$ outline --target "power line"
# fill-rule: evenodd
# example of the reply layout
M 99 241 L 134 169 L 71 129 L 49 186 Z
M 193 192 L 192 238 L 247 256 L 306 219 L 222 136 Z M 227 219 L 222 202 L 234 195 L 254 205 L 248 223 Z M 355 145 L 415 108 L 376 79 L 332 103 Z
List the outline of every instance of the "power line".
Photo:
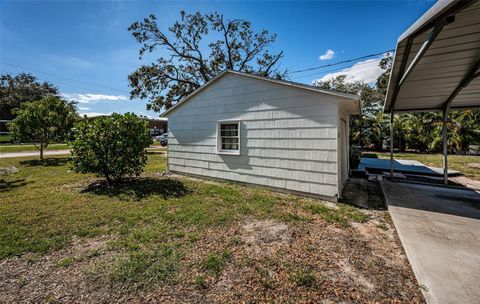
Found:
M 45 72 L 27 67 L 1 61 L 0 62 L 3 64 L 22 69 L 24 69 L 38 73 L 44 74 L 47 75 L 54 77 L 62 78 L 71 81 L 73 81 L 82 83 L 99 87 L 103 88 L 120 92 L 124 94 L 126 93 L 122 90 L 94 83 L 76 79 L 71 78 L 61 75 Z
M 88 88 L 83 86 L 80 86 L 72 84 L 68 84 L 64 82 L 59 81 L 55 81 L 55 85 L 59 84 L 60 85 L 69 87 L 74 88 L 86 90 L 88 91 L 92 90 L 92 88 Z M 37 76 L 35 77 L 41 81 L 49 81 L 49 80 L 43 77 L 37 77 Z M 14 74 L 14 72 L 7 70 L 3 69 L 3 71 L 9 74 Z M 129 94 L 123 93 L 126 95 L 128 95 Z
M 130 95 L 123 91 L 118 89 L 86 81 L 70 78 L 62 75 L 50 73 L 31 68 L 2 61 L 0 63 L 14 67 L 24 69 L 43 74 L 67 80 L 86 84 L 90 85 L 120 92 L 126 95 Z M 314 67 L 291 71 L 289 74 L 293 74 L 316 70 L 321 69 L 327 67 L 335 66 L 360 60 L 382 55 L 389 52 L 393 52 L 395 49 L 391 49 L 381 52 L 375 53 L 351 59 L 349 59 L 337 62 Z M 342 67 L 340 68 L 332 69 L 325 71 L 320 71 L 313 73 L 293 77 L 290 79 L 298 79 L 325 73 L 334 72 L 347 68 L 348 67 Z M 61 84 L 67 86 L 84 89 L 91 89 L 80 86 L 62 83 Z M 355 64 L 358 65 L 368 64 L 370 62 L 363 62 Z
M 353 64 L 352 66 L 346 66 L 332 69 L 320 71 L 315 72 L 297 76 L 290 78 L 293 79 L 291 80 L 304 78 L 321 74 L 333 73 L 336 72 L 353 67 Z M 371 62 L 359 62 L 361 63 L 356 63 L 354 66 L 359 66 L 369 64 L 371 64 Z
M 377 53 L 367 55 L 351 59 L 341 61 L 334 63 L 322 65 L 320 66 L 307 68 L 299 70 L 295 70 L 289 73 L 295 74 L 293 73 L 299 73 L 314 70 L 337 65 L 341 64 L 348 63 L 360 60 L 385 54 L 386 53 L 392 52 L 396 49 L 391 49 Z

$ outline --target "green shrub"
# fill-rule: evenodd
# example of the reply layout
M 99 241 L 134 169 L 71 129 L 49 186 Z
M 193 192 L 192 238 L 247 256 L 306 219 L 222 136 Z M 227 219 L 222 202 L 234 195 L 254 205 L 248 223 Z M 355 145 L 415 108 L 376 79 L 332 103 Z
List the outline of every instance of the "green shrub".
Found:
M 349 154 L 350 160 L 350 169 L 356 169 L 360 163 L 360 160 L 362 155 L 361 150 L 357 147 L 355 146 L 351 146 L 350 149 L 350 156 Z
M 131 113 L 127 113 L 123 115 L 113 113 L 111 116 L 100 117 L 93 120 L 84 120 L 77 123 L 74 129 L 74 140 L 72 144 L 72 164 L 75 171 L 82 173 L 94 173 L 104 177 L 109 185 L 117 182 L 127 176 L 138 176 L 142 171 L 147 161 L 146 148 L 152 143 L 147 125 L 147 121 L 142 119 Z

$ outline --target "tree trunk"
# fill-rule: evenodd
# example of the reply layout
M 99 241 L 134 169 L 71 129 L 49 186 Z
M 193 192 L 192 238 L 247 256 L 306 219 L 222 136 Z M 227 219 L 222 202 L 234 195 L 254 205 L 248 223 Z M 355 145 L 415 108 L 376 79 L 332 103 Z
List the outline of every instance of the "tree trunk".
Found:
M 44 159 L 43 157 L 44 147 L 43 142 L 40 142 L 40 160 L 44 161 L 42 160 Z

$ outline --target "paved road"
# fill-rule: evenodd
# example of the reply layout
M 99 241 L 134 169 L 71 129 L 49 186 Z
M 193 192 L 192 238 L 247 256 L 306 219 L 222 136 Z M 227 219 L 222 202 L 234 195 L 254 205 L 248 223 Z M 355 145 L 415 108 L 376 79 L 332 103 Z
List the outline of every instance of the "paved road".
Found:
M 472 190 L 456 189 L 417 184 L 383 181 L 382 185 L 388 205 L 389 212 L 394 223 L 403 246 L 419 283 L 424 287 L 422 291 L 428 304 L 445 303 L 480 303 L 480 194 Z
M 23 152 L 1 152 L 0 155 L 0 159 L 5 158 L 25 157 L 38 156 L 39 156 L 39 152 L 37 151 L 27 151 Z M 65 155 L 71 154 L 70 153 L 70 151 L 65 149 L 66 150 L 50 150 L 44 151 L 44 156 Z M 146 151 L 156 151 L 161 149 L 163 148 L 157 147 L 150 147 L 146 149 L 148 150 Z M 166 153 L 166 150 L 162 150 L 162 152 L 165 151 Z
M 0 159 L 3 158 L 25 157 L 34 156 L 39 156 L 39 152 L 37 151 L 27 151 L 23 152 L 12 152 L 0 153 Z M 48 151 L 44 151 L 44 156 L 61 155 L 65 155 L 70 154 L 70 150 L 46 150 Z

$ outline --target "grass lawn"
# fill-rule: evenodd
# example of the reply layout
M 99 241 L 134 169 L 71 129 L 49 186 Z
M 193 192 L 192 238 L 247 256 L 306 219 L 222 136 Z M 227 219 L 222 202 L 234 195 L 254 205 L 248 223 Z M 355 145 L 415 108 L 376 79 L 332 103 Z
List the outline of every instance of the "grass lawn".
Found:
M 285 302 L 306 302 L 319 301 L 368 303 L 375 302 L 418 303 L 423 299 L 386 211 L 364 211 L 345 205 L 335 204 L 224 182 L 216 182 L 160 173 L 166 169 L 165 154 L 150 154 L 144 175 L 112 189 L 107 187 L 95 176 L 72 173 L 65 158 L 49 158 L 44 164 L 33 158 L 0 159 L 0 167 L 16 166 L 20 172 L 0 175 L 0 302 L 176 302 L 180 303 Z
M 24 152 L 33 151 L 38 151 L 36 147 L 34 145 L 28 144 L 23 144 L 19 145 L 15 144 L 4 144 L 0 145 L 0 153 Z M 47 148 L 46 150 L 64 150 L 69 149 L 68 145 L 66 144 L 50 144 Z
M 6 134 L 0 134 L 0 144 L 3 143 L 10 143 L 11 141 L 11 136 Z
M 480 156 L 474 156 L 449 155 L 448 158 L 448 168 L 462 172 L 465 176 L 473 179 L 480 180 L 480 170 L 477 166 L 477 169 L 469 164 L 480 163 Z M 399 159 L 416 160 L 428 166 L 443 167 L 443 154 L 428 154 L 406 153 L 395 153 L 393 158 Z M 390 158 L 390 153 L 374 152 L 366 152 L 366 154 L 376 154 L 380 158 Z

